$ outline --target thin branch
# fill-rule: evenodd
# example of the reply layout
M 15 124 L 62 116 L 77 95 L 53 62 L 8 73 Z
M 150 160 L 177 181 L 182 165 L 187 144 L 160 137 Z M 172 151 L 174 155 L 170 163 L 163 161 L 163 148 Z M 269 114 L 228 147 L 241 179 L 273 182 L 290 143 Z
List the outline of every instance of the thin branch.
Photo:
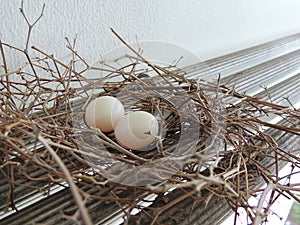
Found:
M 7 75 L 8 71 L 8 68 L 7 67 L 5 55 L 2 43 L 2 41 L 0 38 L 0 48 L 2 59 L 3 65 L 2 65 L 4 69 L 4 71 Z
M 264 212 L 263 207 L 263 205 L 266 200 L 267 196 L 269 192 L 274 190 L 276 187 L 277 186 L 273 183 L 269 183 L 263 192 L 261 197 L 260 198 L 257 208 L 255 209 L 256 213 L 256 216 L 253 222 L 253 225 L 260 225 L 265 217 L 266 217 L 267 213 L 268 212 Z
M 26 45 L 24 52 L 27 53 L 28 51 L 29 44 L 31 33 L 33 28 L 42 17 L 44 12 L 45 7 L 45 3 L 43 4 L 41 12 L 38 18 L 32 23 L 30 23 L 24 11 L 24 0 L 22 0 L 21 3 L 21 7 L 19 9 L 21 14 L 25 20 L 27 24 L 28 28 L 28 32 L 27 36 Z
M 73 195 L 75 201 L 77 205 L 80 212 L 80 214 L 85 225 L 93 225 L 92 221 L 86 208 L 83 200 L 80 195 L 69 171 L 61 159 L 52 148 L 51 148 L 46 139 L 39 134 L 38 134 L 37 138 L 45 147 L 51 155 L 55 160 L 64 174 L 67 182 L 68 182 L 70 189 Z

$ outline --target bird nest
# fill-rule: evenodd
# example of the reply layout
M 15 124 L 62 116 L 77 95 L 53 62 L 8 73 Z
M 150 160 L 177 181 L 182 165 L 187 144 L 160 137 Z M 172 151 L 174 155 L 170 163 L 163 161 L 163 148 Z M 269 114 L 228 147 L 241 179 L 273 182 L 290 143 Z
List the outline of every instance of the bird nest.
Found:
M 83 59 L 75 50 L 74 44 L 67 40 L 68 48 L 72 54 L 70 61 L 66 63 L 36 47 L 31 47 L 40 56 L 32 58 L 29 53 L 28 41 L 25 50 L 0 42 L 2 69 L 0 76 L 0 125 L 0 163 L 1 175 L 10 188 L 7 192 L 6 210 L 17 209 L 13 191 L 19 186 L 44 192 L 54 185 L 68 186 L 71 190 L 81 216 L 75 211 L 68 215 L 62 214 L 57 216 L 77 221 L 82 220 L 87 224 L 91 221 L 88 208 L 89 202 L 100 201 L 121 209 L 125 223 L 160 224 L 166 217 L 165 211 L 188 199 L 192 200 L 187 213 L 177 212 L 177 216 L 168 219 L 168 224 L 178 223 L 193 212 L 194 206 L 204 207 L 213 199 L 224 199 L 235 212 L 240 208 L 244 208 L 251 220 L 258 224 L 266 219 L 271 206 L 280 195 L 293 198 L 300 202 L 296 194 L 299 188 L 282 181 L 293 174 L 293 170 L 283 176 L 279 176 L 278 170 L 284 165 L 290 162 L 293 167 L 299 167 L 299 150 L 291 146 L 299 137 L 300 132 L 299 125 L 300 112 L 292 107 L 277 105 L 263 98 L 252 97 L 242 93 L 238 93 L 219 79 L 210 82 L 199 79 L 190 78 L 184 71 L 175 66 L 165 67 L 154 64 L 133 49 L 136 58 L 130 58 L 130 63 L 120 68 L 111 68 L 103 62 L 92 66 Z M 142 110 L 154 114 L 160 123 L 160 131 L 152 144 L 142 151 L 128 150 L 117 143 L 113 133 L 104 133 L 85 124 L 84 116 L 86 107 L 94 98 L 106 95 L 117 97 L 128 111 Z M 6 60 L 6 49 L 24 54 L 27 61 L 16 68 L 8 68 Z M 254 195 L 258 200 L 257 205 L 251 205 L 247 200 Z M 266 118 L 281 118 L 280 122 L 272 123 Z M 272 193 L 267 205 L 263 204 L 268 192 Z M 131 47 L 115 33 L 125 46 Z M 29 24 L 29 31 L 34 27 Z

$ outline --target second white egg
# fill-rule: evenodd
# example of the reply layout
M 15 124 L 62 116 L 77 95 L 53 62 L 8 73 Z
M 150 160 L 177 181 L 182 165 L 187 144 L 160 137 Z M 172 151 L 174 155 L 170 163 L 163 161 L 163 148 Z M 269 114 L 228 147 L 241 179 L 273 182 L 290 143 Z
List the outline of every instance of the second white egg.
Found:
M 136 112 L 131 112 L 121 118 L 117 123 L 115 129 L 115 136 L 118 142 L 124 147 L 129 148 L 134 150 L 138 150 L 142 149 L 150 144 L 155 140 L 155 136 L 157 136 L 159 131 L 159 124 L 156 118 L 151 114 L 147 112 L 143 111 L 134 111 Z

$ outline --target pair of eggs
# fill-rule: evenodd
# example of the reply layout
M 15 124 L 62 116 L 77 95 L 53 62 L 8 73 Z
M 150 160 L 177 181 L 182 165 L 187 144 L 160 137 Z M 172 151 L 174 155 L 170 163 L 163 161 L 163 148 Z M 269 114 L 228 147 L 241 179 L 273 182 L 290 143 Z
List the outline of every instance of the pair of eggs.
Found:
M 139 150 L 144 148 L 153 142 L 158 134 L 159 130 L 159 125 L 157 119 L 151 114 L 147 112 L 143 111 L 138 111 L 130 112 L 125 115 L 124 107 L 120 101 L 116 98 L 109 96 L 102 96 L 92 101 L 87 107 L 85 113 L 85 119 L 88 125 L 92 127 L 98 128 L 101 132 L 109 132 L 114 131 L 115 137 L 118 143 L 123 147 L 135 150 Z

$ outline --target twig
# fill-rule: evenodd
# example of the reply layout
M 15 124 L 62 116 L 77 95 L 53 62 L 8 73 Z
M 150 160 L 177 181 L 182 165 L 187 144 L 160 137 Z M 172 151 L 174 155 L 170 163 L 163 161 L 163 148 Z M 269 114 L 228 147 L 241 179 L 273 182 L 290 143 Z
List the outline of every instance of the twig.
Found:
M 64 174 L 67 182 L 68 182 L 70 189 L 73 195 L 75 201 L 77 205 L 80 212 L 80 214 L 85 225 L 93 225 L 92 221 L 86 208 L 84 205 L 84 201 L 82 199 L 80 195 L 69 171 L 61 159 L 56 153 L 49 145 L 46 139 L 44 138 L 39 134 L 38 134 L 37 138 L 45 147 L 51 155 L 55 160 Z
M 28 53 L 29 42 L 30 40 L 31 33 L 33 28 L 42 17 L 44 12 L 45 7 L 45 3 L 43 4 L 41 12 L 38 18 L 31 24 L 28 19 L 24 11 L 24 0 L 22 0 L 21 3 L 20 12 L 25 20 L 28 26 L 28 32 L 27 37 L 26 44 L 24 52 L 27 53 Z
M 5 74 L 9 73 L 8 72 L 8 68 L 7 67 L 5 55 L 2 43 L 2 41 L 0 38 L 0 48 L 2 59 L 3 65 L 2 65 L 4 69 Z
M 263 207 L 263 205 L 266 200 L 268 193 L 276 188 L 276 185 L 273 183 L 269 183 L 263 192 L 261 197 L 260 198 L 258 205 L 255 210 L 255 212 L 256 216 L 253 222 L 253 225 L 259 225 L 261 224 L 263 219 L 266 217 L 267 213 L 268 212 L 264 212 Z

